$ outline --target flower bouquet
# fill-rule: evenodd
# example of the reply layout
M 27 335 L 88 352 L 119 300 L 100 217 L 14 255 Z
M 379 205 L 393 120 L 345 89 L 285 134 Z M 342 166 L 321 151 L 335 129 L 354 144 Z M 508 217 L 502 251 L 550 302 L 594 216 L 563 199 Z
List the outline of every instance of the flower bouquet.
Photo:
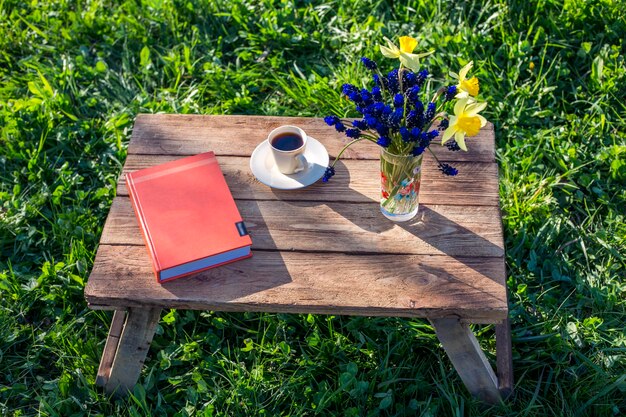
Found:
M 467 78 L 473 64 L 469 63 L 457 73 L 449 73 L 457 81 L 436 90 L 426 88 L 430 73 L 425 69 L 420 70 L 420 59 L 433 52 L 413 54 L 418 40 L 408 36 L 399 37 L 399 47 L 386 37 L 387 46 L 380 45 L 380 50 L 385 57 L 399 59 L 399 67 L 383 76 L 374 60 L 364 57 L 360 60 L 372 74 L 375 86 L 370 90 L 349 84 L 342 85 L 342 95 L 354 103 L 362 118 L 355 120 L 342 119 L 336 116 L 324 117 L 325 122 L 352 140 L 344 146 L 330 166 L 326 170 L 322 180 L 326 183 L 335 173 L 334 165 L 348 147 L 360 141 L 373 142 L 381 147 L 381 212 L 388 218 L 395 221 L 408 221 L 417 214 L 418 209 L 422 156 L 428 149 L 435 158 L 442 173 L 451 176 L 457 175 L 458 170 L 446 163 L 440 162 L 430 149 L 431 142 L 441 135 L 441 146 L 445 145 L 450 151 L 467 151 L 465 137 L 477 135 L 479 131 L 486 123 L 486 119 L 478 113 L 486 107 L 486 103 L 475 100 L 479 90 L 479 83 L 476 77 Z M 422 100 L 432 90 L 431 99 Z

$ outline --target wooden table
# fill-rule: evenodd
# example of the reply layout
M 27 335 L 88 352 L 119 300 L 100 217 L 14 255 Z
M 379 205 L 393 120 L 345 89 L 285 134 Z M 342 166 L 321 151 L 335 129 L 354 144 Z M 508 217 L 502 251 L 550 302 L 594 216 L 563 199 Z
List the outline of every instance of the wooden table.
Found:
M 125 392 L 136 384 L 162 308 L 271 312 L 420 317 L 429 319 L 450 359 L 471 393 L 488 402 L 496 402 L 512 389 L 512 367 L 503 242 L 492 124 L 488 124 L 477 137 L 468 140 L 470 152 L 450 152 L 438 146 L 432 146 L 443 161 L 454 162 L 460 173 L 454 179 L 438 173 L 432 156 L 425 156 L 418 217 L 407 224 L 393 224 L 379 213 L 379 147 L 363 143 L 349 149 L 337 165 L 337 175 L 328 184 L 318 183 L 298 191 L 276 191 L 256 181 L 249 168 L 249 156 L 271 129 L 283 124 L 296 124 L 324 144 L 333 158 L 346 140 L 319 119 L 248 116 L 143 115 L 137 116 L 123 172 L 102 235 L 94 266 L 84 293 L 90 308 L 115 310 L 96 381 L 109 392 Z M 213 149 L 253 240 L 253 257 L 172 282 L 157 285 L 123 179 L 124 173 Z M 468 323 L 494 323 L 496 328 L 497 374 L 491 368 Z

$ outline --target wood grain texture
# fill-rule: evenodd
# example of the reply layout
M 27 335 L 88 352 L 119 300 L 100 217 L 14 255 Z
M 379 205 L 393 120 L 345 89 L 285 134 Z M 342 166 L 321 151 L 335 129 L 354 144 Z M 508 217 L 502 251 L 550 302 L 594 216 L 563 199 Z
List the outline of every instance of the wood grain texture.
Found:
M 327 183 L 320 182 L 300 190 L 275 190 L 257 181 L 249 169 L 250 158 L 246 157 L 238 157 L 218 156 L 219 163 L 231 191 L 235 199 L 352 202 L 378 202 L 380 197 L 379 168 L 379 160 L 343 160 L 338 164 L 335 177 Z M 497 206 L 499 201 L 497 167 L 495 163 L 473 162 L 459 162 L 454 165 L 460 171 L 456 177 L 445 176 L 439 171 L 433 158 L 428 154 L 424 159 L 422 180 L 420 192 L 420 202 L 427 204 L 451 204 L 468 206 L 479 205 Z M 128 196 L 125 180 L 126 173 L 182 158 L 176 155 L 138 155 L 130 154 L 127 158 L 117 189 L 117 195 Z
M 504 254 L 498 207 L 427 206 L 422 204 L 415 220 L 404 224 L 396 224 L 385 219 L 379 212 L 376 203 L 329 203 L 239 200 L 237 205 L 253 241 L 252 250 L 306 251 L 311 252 L 338 252 L 362 254 L 413 254 L 459 256 L 497 257 L 502 258 Z M 101 239 L 101 244 L 145 245 L 129 198 L 117 197 L 113 203 Z
M 260 311 L 277 312 L 423 317 L 455 317 L 479 323 L 497 323 L 506 318 L 507 308 L 503 261 L 499 258 L 453 258 L 446 256 L 376 255 L 355 255 L 262 251 L 255 252 L 252 258 L 219 267 L 182 279 L 157 285 L 147 252 L 143 246 L 101 245 L 98 250 L 94 268 L 85 290 L 86 301 L 95 306 L 161 306 L 171 308 L 204 309 L 222 311 Z
M 160 316 L 161 308 L 130 308 L 127 313 L 126 318 L 112 365 L 109 376 L 105 384 L 105 389 L 107 393 L 112 394 L 114 393 L 119 396 L 124 396 L 127 392 L 132 390 L 138 379 L 158 323 Z
M 498 389 L 498 382 L 491 366 L 486 358 L 469 326 L 454 319 L 430 319 L 432 324 L 441 343 L 456 370 L 471 394 L 488 403 L 495 404 L 501 401 L 500 393 Z
M 219 115 L 211 116 L 199 115 L 141 114 L 136 118 L 128 154 L 192 155 L 212 150 L 218 155 L 249 156 L 257 145 L 265 139 L 271 130 L 282 125 L 295 125 L 301 127 L 307 134 L 323 143 L 331 156 L 335 157 L 347 141 L 346 137 L 325 124 L 321 118 L 285 117 L 232 115 Z M 433 151 L 445 161 L 472 161 L 495 162 L 493 134 L 493 125 L 489 122 L 476 137 L 467 139 L 469 152 L 451 152 L 440 146 L 432 146 Z M 364 143 L 351 148 L 342 155 L 342 159 L 379 159 L 379 146 Z

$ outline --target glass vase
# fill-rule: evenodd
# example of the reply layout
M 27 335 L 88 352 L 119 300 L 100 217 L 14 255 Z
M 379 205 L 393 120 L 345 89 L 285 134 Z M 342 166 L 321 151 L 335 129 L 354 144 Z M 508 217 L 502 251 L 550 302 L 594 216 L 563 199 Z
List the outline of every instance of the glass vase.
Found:
M 380 210 L 385 217 L 396 222 L 400 222 L 409 221 L 417 215 L 419 203 L 419 196 L 421 177 L 421 168 L 423 155 L 418 156 L 406 155 L 397 155 L 387 152 L 386 148 L 381 148 L 380 164 L 381 178 L 381 191 Z

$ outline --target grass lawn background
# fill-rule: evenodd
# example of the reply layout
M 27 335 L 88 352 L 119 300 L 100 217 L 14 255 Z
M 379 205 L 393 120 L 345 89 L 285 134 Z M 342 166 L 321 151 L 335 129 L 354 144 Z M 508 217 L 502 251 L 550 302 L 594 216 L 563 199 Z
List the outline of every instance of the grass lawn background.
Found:
M 626 414 L 626 67 L 625 63 L 626 1 L 491 1 L 441 2 L 349 0 L 320 3 L 305 1 L 37 1 L 0 0 L 0 416 L 164 415 L 198 416 L 315 415 L 366 416 L 440 415 L 617 416 Z M 396 64 L 376 51 L 383 36 L 418 36 L 420 50 L 436 49 L 437 53 L 423 62 L 437 80 L 473 59 L 488 107 L 484 115 L 495 124 L 506 245 L 516 384 L 514 398 L 502 405 L 486 409 L 471 398 L 443 352 L 431 327 L 421 320 L 332 316 L 164 311 L 135 395 L 125 400 L 111 400 L 93 385 L 111 314 L 87 309 L 83 290 L 126 153 L 136 113 L 248 114 L 322 116 L 332 113 L 351 115 L 352 107 L 338 96 L 343 82 L 367 82 L 367 72 L 357 61 L 365 54 L 388 70 Z M 492 361 L 495 356 L 492 326 L 476 327 L 479 341 Z

